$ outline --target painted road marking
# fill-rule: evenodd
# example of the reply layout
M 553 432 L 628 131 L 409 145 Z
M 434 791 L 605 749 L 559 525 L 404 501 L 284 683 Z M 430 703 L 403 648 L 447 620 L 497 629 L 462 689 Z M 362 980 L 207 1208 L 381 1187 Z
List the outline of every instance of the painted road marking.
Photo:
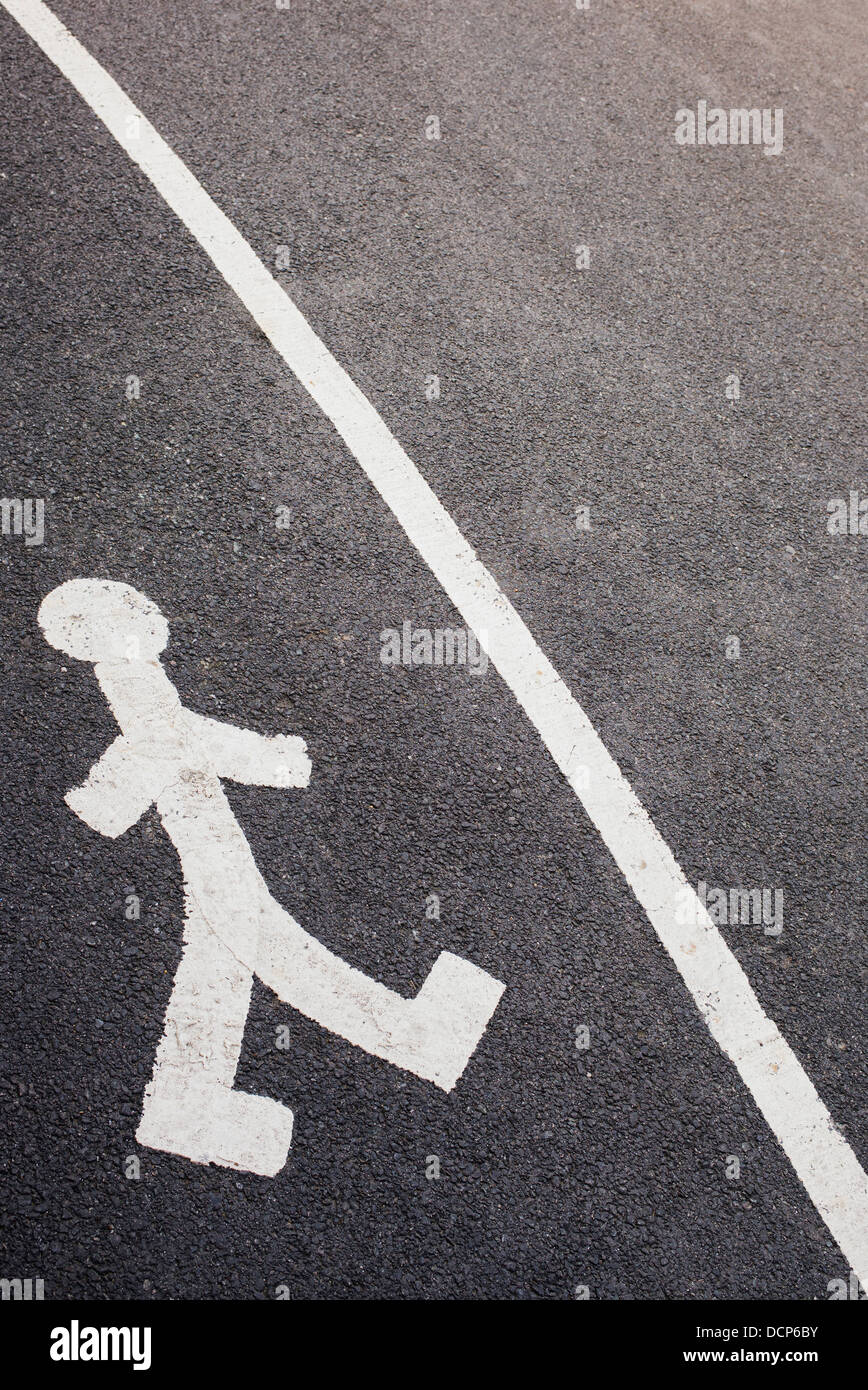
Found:
M 128 830 L 154 803 L 182 861 L 186 908 L 184 947 L 137 1135 L 140 1143 L 202 1162 L 213 1162 L 272 1176 L 284 1166 L 291 1140 L 293 1112 L 271 1099 L 233 1091 L 254 973 L 287 1004 L 359 1047 L 450 1091 L 467 1065 L 505 988 L 480 968 L 446 951 L 439 955 L 415 999 L 407 999 L 349 966 L 308 933 L 272 898 L 221 786 L 221 777 L 259 786 L 305 787 L 312 767 L 301 737 L 265 737 L 186 710 L 159 660 L 170 631 L 161 610 L 133 587 L 105 580 L 77 579 L 53 589 L 40 606 L 39 620 L 48 643 L 76 659 L 93 662 L 95 675 L 122 732 L 92 769 L 84 784 L 67 795 L 67 805 L 92 828 L 113 839 Z
M 733 1062 L 833 1236 L 863 1285 L 868 1287 L 868 1178 L 788 1044 L 763 1010 L 744 972 L 698 899 L 695 915 L 678 911 L 689 885 L 677 862 L 584 713 L 511 604 L 371 404 L 350 379 L 238 231 L 107 72 L 39 0 L 0 1 L 76 89 L 197 240 L 295 375 L 328 417 L 471 629 L 485 636 L 489 657 L 519 702 L 597 828 L 685 982 L 718 1045 Z

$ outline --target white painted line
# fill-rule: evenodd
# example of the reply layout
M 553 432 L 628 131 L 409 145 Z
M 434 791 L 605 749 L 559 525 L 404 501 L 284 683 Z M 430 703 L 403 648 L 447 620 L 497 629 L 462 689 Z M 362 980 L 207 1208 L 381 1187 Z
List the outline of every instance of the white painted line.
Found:
M 224 778 L 259 786 L 305 787 L 312 767 L 301 737 L 266 737 L 186 710 L 158 658 L 170 635 L 167 622 L 157 606 L 128 584 L 96 579 L 75 579 L 56 587 L 41 603 L 38 618 L 48 643 L 78 660 L 89 661 L 121 731 L 80 786 L 66 796 L 67 805 L 92 828 L 112 838 L 124 833 L 154 804 L 181 860 L 187 912 L 182 953 L 137 1137 L 141 1143 L 201 1162 L 214 1162 L 271 1176 L 283 1168 L 291 1140 L 293 1113 L 273 1100 L 233 1090 L 254 974 L 287 1004 L 355 1045 L 450 1091 L 465 1069 L 505 988 L 479 967 L 449 952 L 441 952 L 415 998 L 407 999 L 355 969 L 307 933 L 271 896 L 220 783 Z
M 289 366 L 333 424 L 471 629 L 487 633 L 488 655 L 527 714 L 597 828 L 683 978 L 716 1041 L 737 1068 L 811 1198 L 863 1286 L 868 1287 L 868 1178 L 779 1030 L 765 1014 L 741 968 L 698 899 L 695 921 L 683 922 L 686 877 L 583 712 L 522 621 L 388 428 L 231 223 L 115 82 L 40 0 L 0 0 L 87 102 L 192 233 Z

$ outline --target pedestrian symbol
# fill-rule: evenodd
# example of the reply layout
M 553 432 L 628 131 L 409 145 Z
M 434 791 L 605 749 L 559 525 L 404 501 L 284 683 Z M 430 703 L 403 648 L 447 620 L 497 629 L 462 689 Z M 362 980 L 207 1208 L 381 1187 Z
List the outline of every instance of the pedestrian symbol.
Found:
M 186 710 L 158 658 L 170 635 L 167 622 L 155 604 L 127 584 L 85 578 L 55 588 L 40 605 L 39 620 L 48 643 L 78 660 L 89 661 L 121 731 L 80 787 L 68 792 L 66 803 L 89 827 L 111 838 L 123 834 L 154 804 L 180 856 L 185 890 L 184 947 L 136 1137 L 144 1145 L 186 1157 L 271 1176 L 284 1166 L 292 1135 L 293 1111 L 274 1100 L 233 1090 L 254 975 L 287 1004 L 357 1046 L 449 1091 L 454 1087 L 479 1042 L 505 986 L 473 963 L 442 951 L 415 999 L 407 999 L 347 964 L 308 933 L 272 898 L 221 786 L 221 778 L 252 785 L 298 788 L 307 786 L 312 768 L 303 739 L 295 736 L 266 737 Z

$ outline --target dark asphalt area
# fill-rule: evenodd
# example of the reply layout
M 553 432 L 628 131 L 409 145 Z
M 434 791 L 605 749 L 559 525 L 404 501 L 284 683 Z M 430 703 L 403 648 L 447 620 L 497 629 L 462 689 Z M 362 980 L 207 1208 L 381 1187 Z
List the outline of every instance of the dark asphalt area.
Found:
M 44 1278 L 46 1298 L 294 1298 L 570 1299 L 581 1285 L 596 1299 L 823 1299 L 847 1264 L 583 811 L 495 670 L 385 668 L 378 659 L 382 628 L 460 626 L 462 621 L 344 446 L 185 229 L 66 81 L 1 9 L 0 491 L 46 501 L 45 544 L 2 536 L 3 832 L 0 917 L 0 1275 Z M 868 1164 L 864 748 L 866 536 L 828 534 L 828 500 L 867 489 L 862 437 L 860 15 L 850 3 L 600 3 L 401 0 L 384 3 L 57 0 L 52 8 L 130 95 L 271 269 L 286 245 L 278 279 L 417 464 L 588 713 L 691 881 L 783 889 L 783 934 L 735 924 L 721 931 L 863 1165 Z M 508 985 L 477 1052 L 451 1095 L 332 1036 L 256 985 L 236 1084 L 291 1106 L 296 1124 L 288 1166 L 273 1180 L 191 1162 L 136 1145 L 134 1136 L 180 952 L 183 909 L 179 860 L 154 811 L 114 842 L 90 830 L 63 804 L 117 732 L 92 670 L 47 646 L 35 618 L 44 595 L 77 576 L 124 580 L 157 601 L 171 624 L 165 667 L 190 708 L 267 734 L 302 734 L 314 764 L 308 790 L 226 788 L 272 894 L 331 949 L 396 990 L 415 993 L 441 949 L 467 957 Z M 677 147 L 673 113 L 698 101 L 785 109 L 784 152 Z M 141 898 L 141 920 L 124 918 L 127 894 Z M 590 506 L 591 531 L 576 530 L 576 507 Z M 575 268 L 575 245 L 590 246 L 590 268 Z

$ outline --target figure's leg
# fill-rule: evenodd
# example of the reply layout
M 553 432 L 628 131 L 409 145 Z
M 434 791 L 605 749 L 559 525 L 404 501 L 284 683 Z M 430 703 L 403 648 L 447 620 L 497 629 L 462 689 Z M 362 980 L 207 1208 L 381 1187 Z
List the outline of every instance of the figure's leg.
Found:
M 293 1112 L 271 1099 L 232 1090 L 243 1038 L 252 985 L 252 974 L 215 935 L 197 909 L 191 905 L 185 928 L 185 945 L 166 1015 L 164 1035 L 158 1047 L 152 1079 L 145 1093 L 143 1112 L 136 1137 L 142 1145 L 183 1156 L 198 1163 L 212 1163 L 272 1176 L 284 1166 L 292 1138 Z
M 197 893 L 222 944 L 284 1002 L 350 1042 L 449 1091 L 453 1088 L 483 1035 L 505 987 L 484 970 L 449 952 L 442 952 L 415 998 L 408 999 L 356 969 L 319 942 L 275 901 L 257 867 L 247 841 L 216 779 L 194 794 L 182 781 L 166 789 L 156 803 L 164 825 L 177 848 L 188 879 L 197 884 Z
M 440 952 L 416 997 L 406 998 L 354 968 L 304 931 L 290 915 L 271 900 L 261 911 L 255 974 L 285 1002 L 353 1044 L 449 1091 L 457 1082 L 484 1033 L 505 986 L 482 969 L 448 951 Z

